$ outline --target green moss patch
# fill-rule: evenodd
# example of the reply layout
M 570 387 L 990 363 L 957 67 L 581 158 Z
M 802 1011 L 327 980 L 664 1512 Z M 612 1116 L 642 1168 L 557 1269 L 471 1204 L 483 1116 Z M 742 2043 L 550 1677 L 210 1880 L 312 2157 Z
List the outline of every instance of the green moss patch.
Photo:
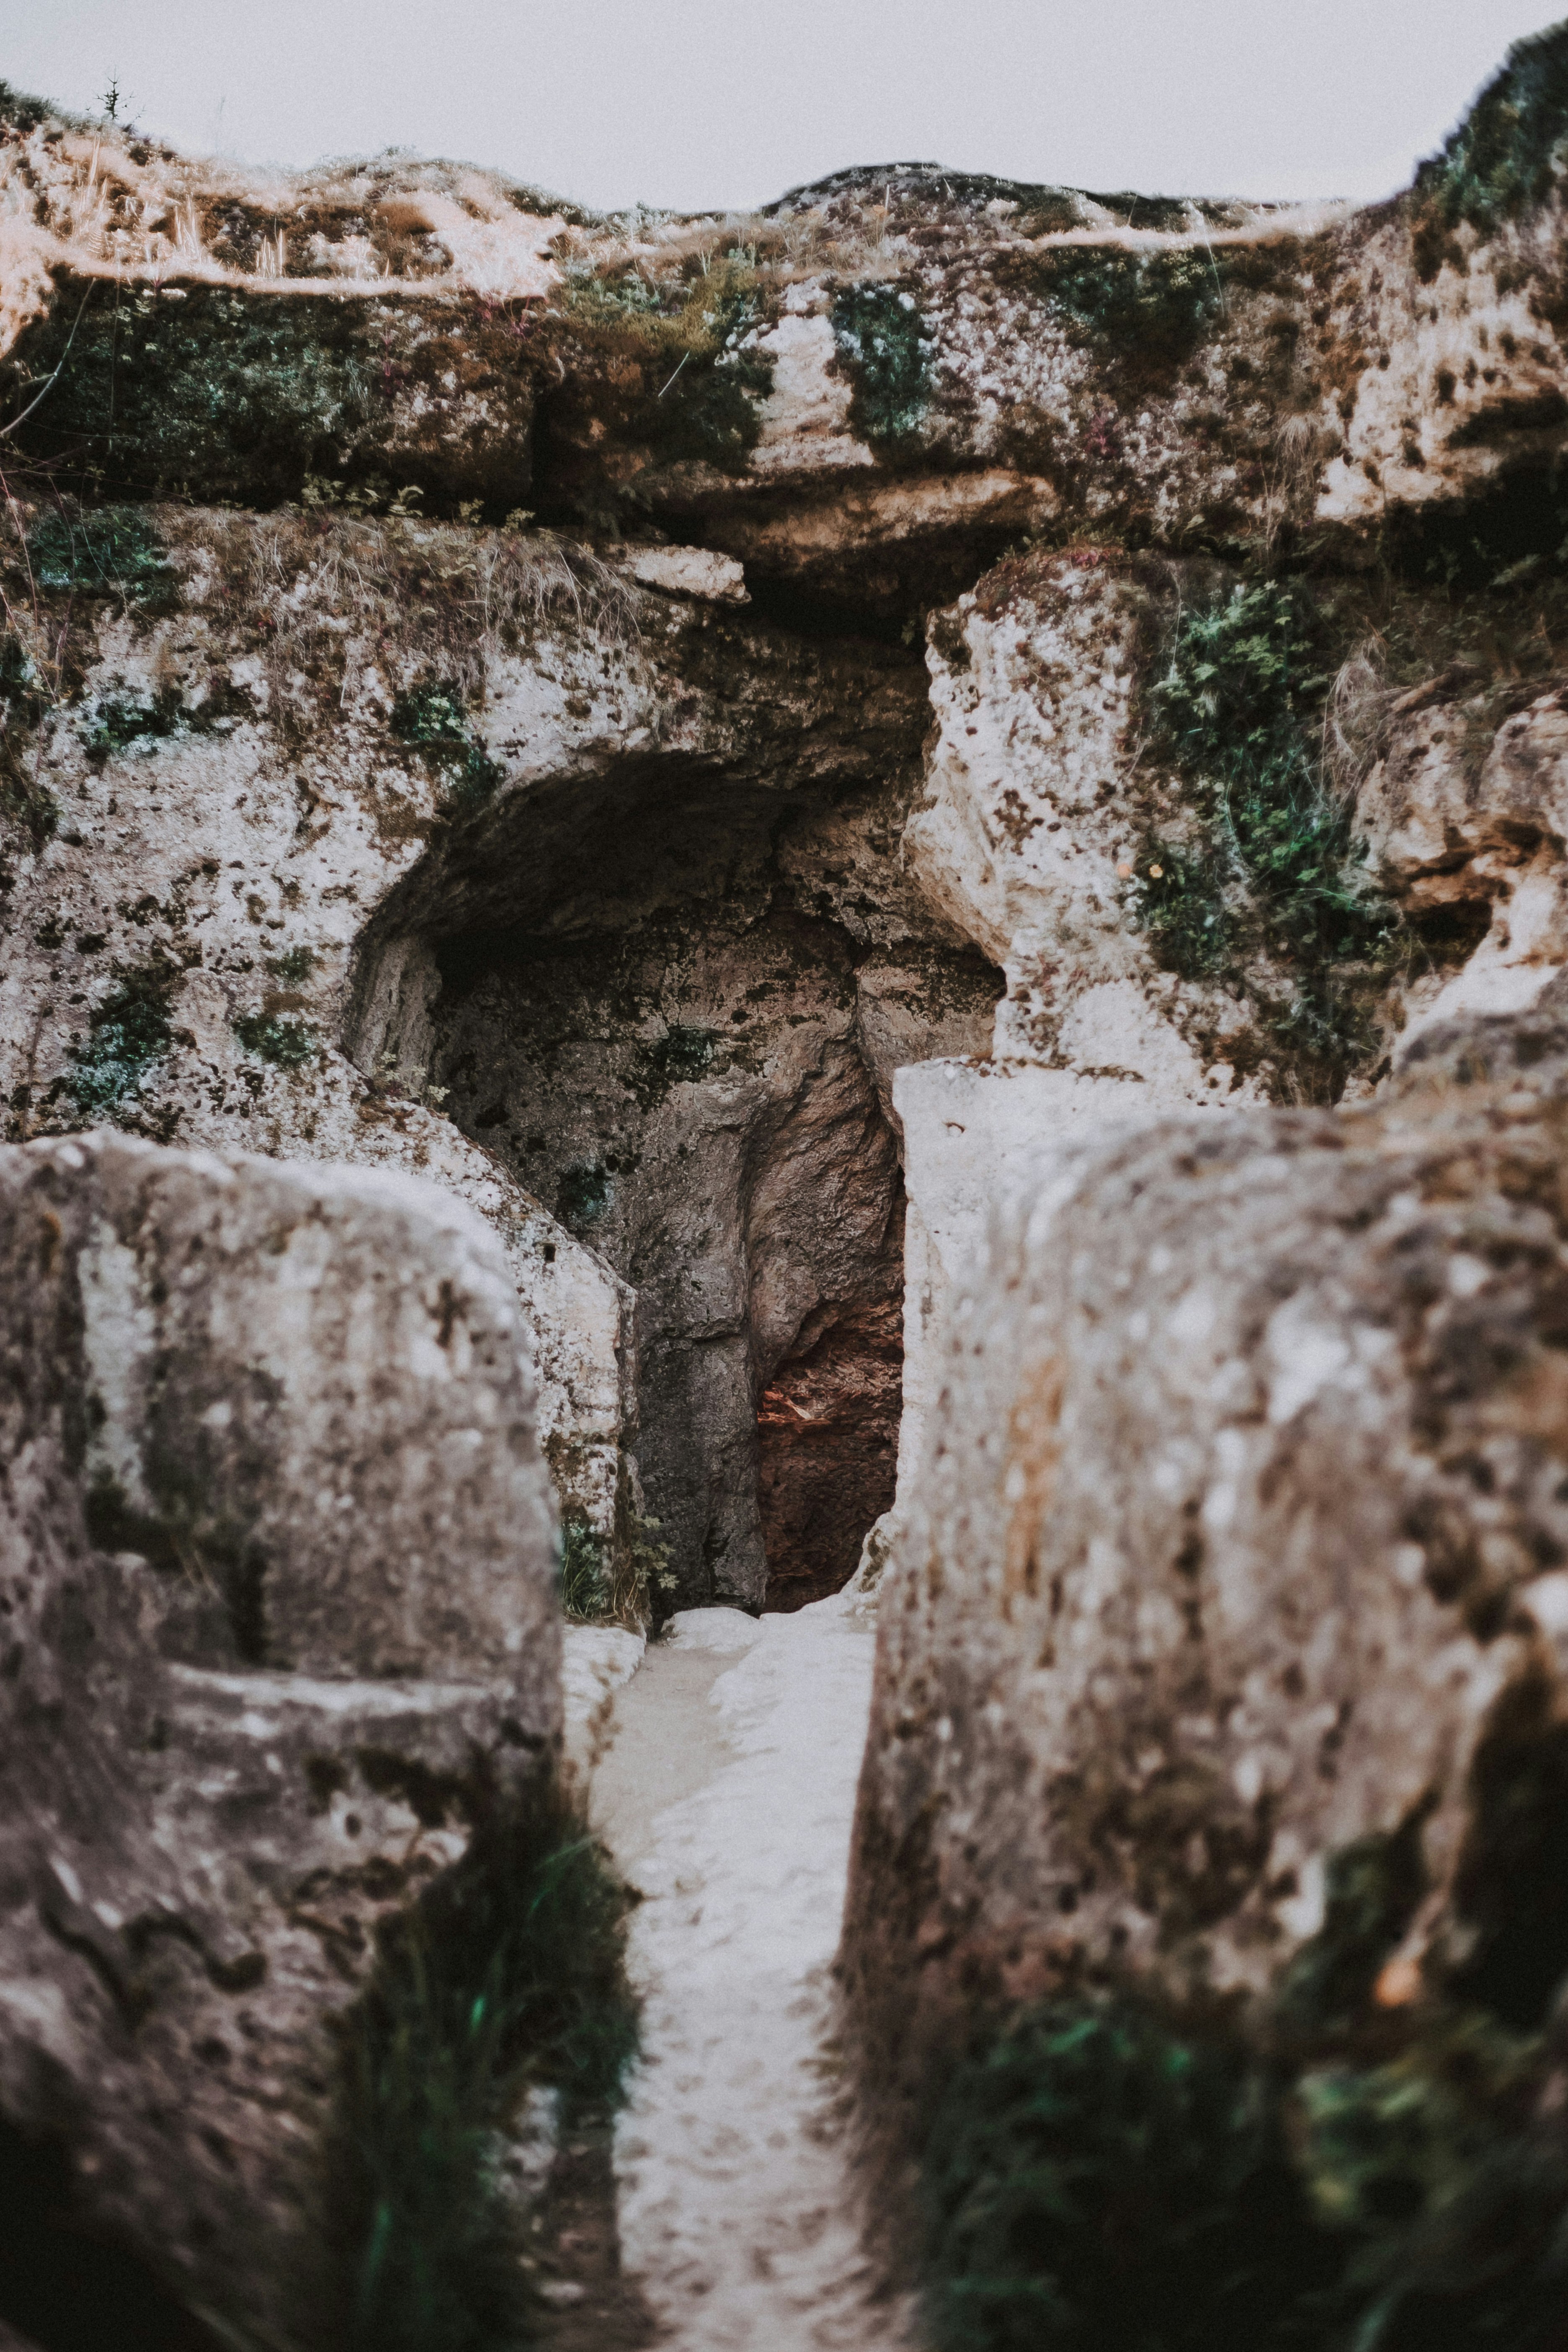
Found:
M 625 1971 L 625 1917 L 633 1900 L 570 1801 L 542 1780 L 529 1796 L 486 1806 L 466 1858 L 383 1931 L 373 1981 L 344 2025 L 328 2175 L 331 2265 L 325 2339 L 362 2352 L 513 2352 L 542 2332 L 527 2263 L 526 2215 L 504 2189 L 497 2163 L 498 2143 L 531 2089 L 554 2090 L 568 2126 L 614 2107 L 637 2042 L 637 2005 Z
M 1206 248 L 1158 249 L 1133 253 L 1116 247 L 1060 247 L 1030 261 L 1031 280 L 1078 338 L 1106 354 L 1129 379 L 1142 383 L 1166 381 L 1192 356 L 1224 311 L 1226 297 L 1216 266 Z
M 174 1037 L 167 1006 L 177 975 L 166 965 L 155 963 L 127 972 L 90 1014 L 87 1040 L 70 1049 L 71 1068 L 66 1086 L 81 1118 L 89 1124 L 111 1116 L 125 1100 L 138 1093 L 153 1066 L 168 1051 Z
M 100 760 L 124 752 L 140 744 L 168 740 L 190 730 L 190 720 L 178 689 L 169 688 L 152 695 L 110 695 L 100 699 L 89 724 L 82 730 L 82 739 L 89 753 Z
M 596 1223 L 607 1212 L 614 1195 L 613 1177 L 602 1160 L 570 1165 L 562 1174 L 557 1188 L 556 1211 L 563 1222 L 574 1230 Z
M 318 1059 L 320 1048 L 315 1032 L 307 1023 L 258 1013 L 237 1017 L 232 1024 L 236 1037 L 246 1051 L 279 1068 L 293 1072 Z
M 1292 982 L 1267 1015 L 1277 1041 L 1318 1090 L 1336 1096 L 1350 1067 L 1374 1045 L 1367 997 L 1405 945 L 1397 915 L 1373 886 L 1351 831 L 1351 808 L 1325 782 L 1320 755 L 1323 708 L 1331 683 L 1320 619 L 1301 588 L 1268 581 L 1240 584 L 1181 614 L 1168 666 L 1151 696 L 1162 746 L 1193 785 L 1200 825 L 1193 840 L 1150 837 L 1139 854 L 1134 913 L 1163 966 L 1194 979 L 1242 969 L 1249 957 L 1267 956 Z
M 26 535 L 26 558 L 36 585 L 40 591 L 97 596 L 120 596 L 141 602 L 166 602 L 176 580 L 162 538 L 142 510 L 122 507 L 84 510 L 65 503 L 42 514 Z
M 647 1110 L 664 1099 L 676 1084 L 698 1082 L 713 1064 L 718 1041 L 713 1030 L 671 1023 L 659 1039 L 638 1047 L 637 1065 L 627 1080 L 640 1106 Z
M 1568 24 L 1560 24 L 1517 44 L 1437 156 L 1420 166 L 1415 185 L 1416 195 L 1435 206 L 1441 219 L 1450 226 L 1463 220 L 1485 233 L 1550 194 L 1568 171 Z
M 930 404 L 934 348 L 913 295 L 888 285 L 869 284 L 846 288 L 835 297 L 829 318 L 837 348 L 855 383 L 850 414 L 855 430 L 876 446 L 893 449 L 912 440 L 919 433 Z

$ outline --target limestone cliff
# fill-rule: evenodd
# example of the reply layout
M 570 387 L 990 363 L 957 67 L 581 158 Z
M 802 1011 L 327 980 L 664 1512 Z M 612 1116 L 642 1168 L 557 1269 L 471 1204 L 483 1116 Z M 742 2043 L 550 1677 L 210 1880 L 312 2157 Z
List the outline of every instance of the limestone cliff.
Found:
M 1223 2094 L 1320 2155 L 1333 2065 L 1427 2067 L 1423 2033 L 1485 2050 L 1488 2097 L 1421 2143 L 1434 2179 L 1471 2127 L 1551 2169 L 1561 1854 L 1558 972 L 1568 961 L 1566 31 L 1523 45 L 1409 192 L 1362 211 L 1100 194 L 900 163 L 844 172 L 748 216 L 589 215 L 489 172 L 395 156 L 288 177 L 203 164 L 7 95 L 0 105 L 1 1086 L 19 1166 L 68 1168 L 76 1134 L 419 1175 L 476 1209 L 503 1247 L 560 1519 L 559 1584 L 569 1612 L 642 1622 L 693 1602 L 787 1609 L 881 1575 L 884 1626 L 845 1963 L 889 2183 L 974 2021 L 1080 1998 L 1122 2052 L 1203 2021 Z M 180 1609 L 231 1645 L 226 1673 L 412 1674 L 402 1649 L 257 1632 L 241 1546 Z M 411 1609 L 438 1550 L 454 1620 L 494 1647 L 458 1504 L 390 1561 Z M 186 1504 L 113 1463 L 123 1570 L 136 1591 Z M 302 1526 L 282 1471 L 208 1433 L 224 1482 Z M 1319 2202 L 1363 2193 L 1321 2156 Z M 1546 1907 L 1530 1943 L 1515 1879 Z

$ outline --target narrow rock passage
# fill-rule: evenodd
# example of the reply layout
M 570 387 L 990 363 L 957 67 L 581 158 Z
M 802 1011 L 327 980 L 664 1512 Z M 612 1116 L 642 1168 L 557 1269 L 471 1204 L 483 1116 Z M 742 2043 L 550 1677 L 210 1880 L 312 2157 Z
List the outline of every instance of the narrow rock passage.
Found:
M 616 2140 L 622 2263 L 679 2352 L 889 2352 L 908 2342 L 907 2314 L 872 2302 L 836 2098 L 832 1961 L 839 1934 L 855 1792 L 868 1711 L 875 1629 L 866 1599 L 848 1591 L 790 1614 L 753 1620 L 731 1610 L 685 1612 L 616 1696 L 613 1737 L 593 1779 L 594 1813 L 627 1876 L 647 1897 L 635 1916 L 633 1964 L 646 1999 L 644 2060 Z

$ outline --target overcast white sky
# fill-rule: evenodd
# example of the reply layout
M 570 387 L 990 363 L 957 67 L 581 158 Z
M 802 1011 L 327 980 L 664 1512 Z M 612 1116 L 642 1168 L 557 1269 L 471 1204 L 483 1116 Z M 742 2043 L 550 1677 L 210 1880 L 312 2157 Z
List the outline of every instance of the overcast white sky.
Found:
M 926 158 L 1019 178 L 1159 193 L 1373 196 L 1391 191 L 1439 140 L 1513 39 L 1555 20 L 1556 10 L 1522 0 L 0 0 L 0 78 L 89 112 L 112 73 L 135 102 L 140 124 L 186 149 L 293 164 L 396 145 L 489 163 L 591 205 L 747 206 L 847 163 Z

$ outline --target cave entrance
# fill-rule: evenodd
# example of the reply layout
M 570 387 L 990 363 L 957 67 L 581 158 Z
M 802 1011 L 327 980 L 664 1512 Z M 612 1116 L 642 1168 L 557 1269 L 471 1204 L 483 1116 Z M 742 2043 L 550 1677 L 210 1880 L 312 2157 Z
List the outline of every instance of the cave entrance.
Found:
M 426 971 L 415 1058 L 447 1092 L 443 1108 L 636 1288 L 639 1481 L 669 1562 L 658 1612 L 713 1602 L 790 1610 L 838 1588 L 853 1571 L 867 1528 L 892 1498 L 900 1410 L 904 1200 L 890 1091 L 894 1066 L 936 1054 L 985 1050 L 1001 976 L 942 927 L 902 874 L 897 848 L 918 771 L 914 737 L 907 758 L 873 782 L 826 778 L 789 789 L 692 761 L 624 758 L 596 780 L 546 783 L 503 804 L 430 899 L 418 929 Z

